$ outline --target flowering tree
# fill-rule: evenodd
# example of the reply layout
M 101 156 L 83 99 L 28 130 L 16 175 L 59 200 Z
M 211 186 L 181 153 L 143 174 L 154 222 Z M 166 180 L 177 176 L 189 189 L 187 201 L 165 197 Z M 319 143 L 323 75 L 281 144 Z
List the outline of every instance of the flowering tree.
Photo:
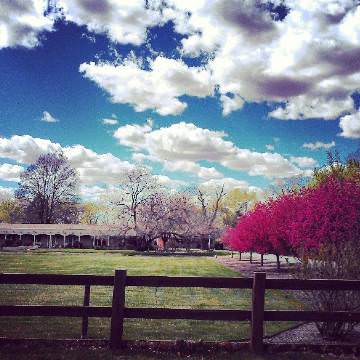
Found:
M 355 179 L 340 179 L 332 175 L 318 186 L 291 192 L 270 200 L 266 203 L 259 203 L 255 208 L 240 219 L 234 229 L 229 227 L 223 235 L 223 242 L 232 249 L 239 251 L 255 251 L 261 254 L 270 253 L 276 255 L 278 267 L 280 266 L 279 255 L 293 255 L 299 257 L 310 251 L 317 252 L 321 246 L 332 244 L 337 249 L 341 247 L 344 242 L 360 240 L 360 188 Z
M 306 252 L 311 251 L 317 251 L 322 246 L 333 246 L 339 250 L 345 243 L 351 241 L 356 247 L 360 237 L 360 187 L 354 180 L 348 179 L 339 179 L 335 177 L 329 177 L 326 181 L 316 188 L 305 189 L 297 199 L 299 206 L 297 206 L 296 215 L 289 225 L 291 229 L 291 239 L 292 247 Z
M 301 204 L 301 193 L 293 191 L 271 200 L 270 200 L 267 207 L 268 211 L 266 215 L 269 223 L 268 234 L 270 244 L 267 248 L 267 252 L 270 253 L 275 254 L 277 259 L 277 267 L 280 268 L 280 264 L 279 255 L 296 255 L 296 250 L 291 242 L 291 225 Z
M 240 252 L 253 251 L 260 253 L 262 255 L 270 252 L 271 244 L 269 240 L 269 235 L 270 223 L 268 215 L 268 205 L 264 203 L 258 203 L 253 210 L 243 215 L 239 220 L 235 228 L 227 228 L 223 235 L 223 242 L 232 249 Z
M 349 179 L 330 176 L 317 187 L 304 190 L 300 199 L 301 205 L 297 210 L 296 216 L 291 224 L 291 241 L 294 248 L 298 249 L 298 253 L 302 253 L 302 275 L 306 278 L 318 278 L 349 279 L 360 280 L 360 250 L 359 246 L 360 234 L 360 186 L 355 178 Z M 334 291 L 313 291 L 305 293 L 307 299 L 313 309 L 319 311 L 356 311 L 360 305 L 360 294 L 356 291 Z M 348 333 L 353 329 L 354 323 L 343 321 L 318 323 L 316 324 L 322 336 L 336 339 Z

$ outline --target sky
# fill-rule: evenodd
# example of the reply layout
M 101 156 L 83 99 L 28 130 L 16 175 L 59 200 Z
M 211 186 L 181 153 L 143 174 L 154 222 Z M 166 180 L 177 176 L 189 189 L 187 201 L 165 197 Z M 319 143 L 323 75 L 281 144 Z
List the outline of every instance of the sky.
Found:
M 116 185 L 124 172 L 140 164 L 148 166 L 161 183 L 172 188 L 193 184 L 211 187 L 224 185 L 228 189 L 236 187 L 261 194 L 273 185 L 296 178 L 310 176 L 313 168 L 326 164 L 326 152 L 337 150 L 344 158 L 359 147 L 360 131 L 360 1 L 340 0 L 275 0 L 270 2 L 263 0 L 130 0 L 0 0 L 0 194 L 11 194 L 17 186 L 20 173 L 43 153 L 62 150 L 73 166 L 79 171 L 83 199 L 94 199 L 108 187 Z

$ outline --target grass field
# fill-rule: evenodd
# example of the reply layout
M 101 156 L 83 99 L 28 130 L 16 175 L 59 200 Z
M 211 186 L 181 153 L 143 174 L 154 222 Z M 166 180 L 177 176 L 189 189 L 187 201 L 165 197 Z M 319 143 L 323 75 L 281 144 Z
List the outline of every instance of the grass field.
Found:
M 228 277 L 240 275 L 218 264 L 215 259 L 204 257 L 171 257 L 125 256 L 120 253 L 104 253 L 100 251 L 84 252 L 71 252 L 55 251 L 35 251 L 23 253 L 0 253 L 0 272 L 52 273 L 63 274 L 113 274 L 116 268 L 127 269 L 129 275 L 208 276 L 220 276 Z M 251 290 L 184 288 L 127 288 L 126 306 L 194 308 L 207 308 L 250 309 Z M 249 334 L 249 324 L 245 322 L 234 322 L 177 320 L 141 320 L 134 319 L 125 321 L 124 334 L 125 339 L 172 339 L 235 340 L 247 338 Z M 12 317 L 14 318 L 0 318 L 0 336 L 15 337 L 63 338 L 75 338 L 81 335 L 81 320 L 69 318 Z M 0 285 L 0 304 L 45 304 L 82 305 L 83 288 L 78 286 L 12 285 Z M 267 291 L 266 309 L 298 309 L 301 305 L 288 294 L 278 291 Z M 89 337 L 94 338 L 107 338 L 109 334 L 109 319 L 89 319 Z M 111 305 L 112 287 L 91 287 L 91 305 Z M 266 333 L 270 334 L 289 326 L 289 323 L 269 323 L 266 328 Z

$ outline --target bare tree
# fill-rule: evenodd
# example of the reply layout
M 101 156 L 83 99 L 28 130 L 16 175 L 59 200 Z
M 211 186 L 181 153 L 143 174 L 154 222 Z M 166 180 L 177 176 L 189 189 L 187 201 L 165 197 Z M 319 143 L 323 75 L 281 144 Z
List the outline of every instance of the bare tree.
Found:
M 144 213 L 141 210 L 145 203 L 151 200 L 155 193 L 159 191 L 161 187 L 157 180 L 146 167 L 139 166 L 128 170 L 125 172 L 120 180 L 117 191 L 113 191 L 112 197 L 110 201 L 110 205 L 116 207 L 118 211 L 118 218 L 122 228 L 122 233 L 134 235 L 140 243 L 136 245 L 139 249 L 143 247 L 143 240 L 146 233 L 141 228 L 141 217 Z
M 226 194 L 224 188 L 224 184 L 220 187 L 216 187 L 212 189 L 205 189 L 201 187 L 197 187 L 197 200 L 200 205 L 201 209 L 202 218 L 204 226 L 207 228 L 207 235 L 213 234 L 215 221 L 216 221 L 221 209 L 221 203 Z
M 26 206 L 26 217 L 28 222 L 42 223 L 73 222 L 77 217 L 77 209 L 76 205 L 78 201 L 77 191 L 78 187 L 79 179 L 77 172 L 70 164 L 62 152 L 41 155 L 35 163 L 31 165 L 21 174 L 20 178 L 19 187 L 16 191 L 16 197 Z

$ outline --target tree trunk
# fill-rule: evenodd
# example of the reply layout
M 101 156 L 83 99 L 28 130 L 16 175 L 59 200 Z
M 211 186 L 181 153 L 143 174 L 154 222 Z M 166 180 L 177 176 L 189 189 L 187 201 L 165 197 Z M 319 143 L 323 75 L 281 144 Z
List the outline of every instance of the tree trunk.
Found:
M 253 261 L 252 262 L 253 258 L 253 256 L 252 258 L 253 254 L 251 250 L 250 252 L 250 261 L 251 265 Z
M 263 262 L 264 254 L 261 254 L 261 266 L 263 266 Z
M 239 261 L 241 261 L 242 257 L 242 253 L 240 251 L 239 253 Z
M 278 254 L 276 254 L 277 266 L 277 270 L 280 270 L 280 258 Z

